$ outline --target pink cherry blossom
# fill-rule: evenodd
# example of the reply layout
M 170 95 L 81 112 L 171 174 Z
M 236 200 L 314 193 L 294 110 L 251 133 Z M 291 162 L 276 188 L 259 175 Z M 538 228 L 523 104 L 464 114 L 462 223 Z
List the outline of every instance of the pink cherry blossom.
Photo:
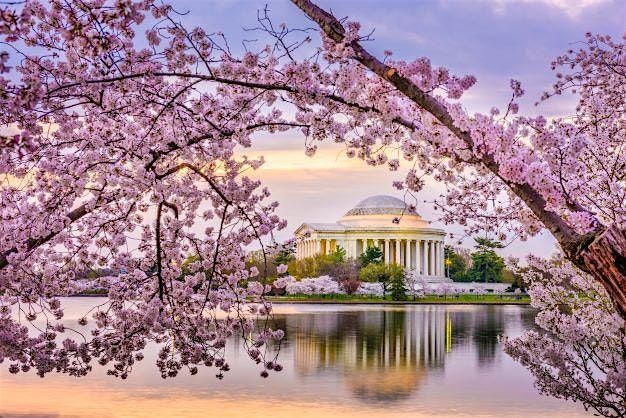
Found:
M 446 192 L 435 203 L 444 222 L 462 224 L 469 234 L 479 232 L 526 238 L 546 230 L 556 238 L 568 258 L 604 285 L 620 313 L 625 316 L 624 272 L 609 254 L 623 254 L 626 247 L 625 221 L 624 146 L 624 41 L 589 34 L 581 48 L 556 59 L 553 66 L 565 68 L 546 98 L 575 89 L 579 101 L 573 118 L 566 120 L 522 116 L 516 100 L 523 92 L 521 84 L 512 82 L 511 100 L 501 113 L 469 114 L 462 103 L 464 93 L 477 81 L 472 75 L 456 75 L 424 58 L 380 61 L 361 46 L 360 23 L 341 23 L 303 0 L 293 1 L 325 29 L 313 57 L 295 59 L 297 49 L 313 40 L 310 32 L 285 29 L 279 34 L 271 33 L 241 56 L 232 53 L 222 34 L 183 24 L 169 6 L 147 0 L 111 3 L 95 0 L 76 2 L 26 0 L 0 7 L 0 38 L 14 50 L 0 56 L 0 123 L 12 131 L 0 136 L 0 170 L 13 180 L 0 189 L 0 361 L 6 360 L 12 372 L 35 370 L 40 376 L 56 370 L 81 377 L 100 364 L 113 376 L 126 378 L 148 343 L 163 347 L 156 365 L 164 379 L 185 371 L 195 375 L 198 367 L 215 367 L 219 379 L 230 369 L 225 354 L 226 340 L 236 333 L 263 354 L 250 360 L 262 366 L 264 375 L 276 369 L 266 329 L 256 329 L 248 303 L 256 305 L 254 315 L 271 319 L 272 305 L 261 297 L 270 288 L 249 280 L 261 273 L 245 266 L 247 251 L 253 243 L 264 249 L 287 223 L 276 214 L 278 203 L 271 200 L 269 191 L 246 173 L 262 166 L 264 160 L 241 156 L 240 150 L 252 147 L 259 135 L 290 132 L 303 138 L 305 154 L 313 156 L 325 140 L 345 144 L 346 154 L 373 166 L 387 165 L 391 171 L 410 163 L 409 175 L 400 181 L 411 200 L 429 177 L 445 184 Z M 92 331 L 64 327 L 60 298 L 91 288 L 107 288 L 108 301 L 83 315 Z M 289 292 L 334 292 L 336 283 L 328 277 L 284 283 Z M 37 318 L 31 322 L 17 314 L 22 308 Z M 87 273 L 95 269 L 108 272 L 92 280 Z M 32 325 L 42 317 L 50 319 L 42 328 Z
M 624 356 L 625 332 L 624 321 L 613 309 L 604 289 L 587 274 L 582 273 L 568 261 L 560 259 L 546 260 L 530 257 L 529 266 L 520 271 L 524 281 L 530 285 L 528 290 L 532 305 L 539 310 L 535 320 L 543 332 L 531 330 L 516 338 L 504 338 L 505 351 L 527 368 L 535 377 L 535 385 L 542 393 L 559 398 L 581 402 L 586 409 L 603 416 L 617 417 L 626 414 L 626 360 Z

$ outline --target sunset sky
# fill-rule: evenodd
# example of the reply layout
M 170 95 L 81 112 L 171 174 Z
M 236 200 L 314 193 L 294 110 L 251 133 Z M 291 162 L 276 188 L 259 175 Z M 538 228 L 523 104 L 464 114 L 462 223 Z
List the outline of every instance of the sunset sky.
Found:
M 529 0 L 517 1 L 497 0 L 475 1 L 345 1 L 317 0 L 317 4 L 338 16 L 361 22 L 363 33 L 374 29 L 373 40 L 365 46 L 380 57 L 385 49 L 393 51 L 395 59 L 411 60 L 421 56 L 429 57 L 435 65 L 447 66 L 454 74 L 474 74 L 479 82 L 464 96 L 463 103 L 469 111 L 488 111 L 492 106 L 504 107 L 510 96 L 509 80 L 514 77 L 523 83 L 526 93 L 519 113 L 529 115 L 541 113 L 548 116 L 566 116 L 574 111 L 574 99 L 569 95 L 536 107 L 532 104 L 553 83 L 554 75 L 549 69 L 550 61 L 584 38 L 584 32 L 605 33 L 620 38 L 626 29 L 626 2 L 621 0 Z M 393 173 L 381 168 L 374 169 L 357 160 L 350 160 L 331 143 L 320 145 L 320 150 L 314 158 L 305 157 L 303 150 L 303 138 L 294 134 L 259 138 L 253 148 L 245 151 L 250 156 L 264 155 L 268 163 L 256 174 L 270 187 L 273 195 L 281 204 L 279 214 L 289 221 L 289 227 L 279 237 L 288 238 L 302 221 L 333 222 L 360 200 L 370 195 L 389 194 L 401 197 L 391 186 L 392 181 L 402 176 L 402 171 Z M 178 11 L 190 11 L 182 20 L 191 25 L 199 25 L 209 32 L 223 31 L 233 49 L 241 48 L 242 39 L 253 39 L 258 36 L 242 29 L 256 27 L 257 11 L 267 2 L 274 24 L 284 22 L 290 27 L 313 27 L 296 7 L 286 1 L 224 1 L 176 1 Z M 530 252 L 547 255 L 554 251 L 554 242 L 549 236 L 542 236 L 525 243 L 517 242 L 504 249 L 502 254 L 522 256 Z M 441 186 L 429 182 L 420 196 L 427 202 L 439 193 Z M 417 210 L 426 219 L 436 218 L 431 205 L 423 202 Z M 452 232 L 461 230 L 453 226 L 445 229 Z

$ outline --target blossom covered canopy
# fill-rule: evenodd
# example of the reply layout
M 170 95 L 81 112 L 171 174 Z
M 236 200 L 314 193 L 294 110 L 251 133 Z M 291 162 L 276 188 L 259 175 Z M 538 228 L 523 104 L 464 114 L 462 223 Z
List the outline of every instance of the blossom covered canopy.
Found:
M 548 121 L 543 117 L 517 117 L 522 86 L 513 80 L 510 104 L 487 114 L 467 114 L 459 100 L 476 81 L 472 75 L 458 76 L 422 57 L 406 63 L 387 55 L 383 63 L 362 48 L 359 23 L 342 23 L 306 0 L 294 2 L 321 26 L 322 39 L 309 57 L 302 57 L 300 46 L 313 42 L 310 32 L 274 26 L 262 13 L 259 22 L 267 44 L 249 48 L 242 56 L 232 54 L 222 34 L 185 26 L 172 8 L 159 2 L 87 0 L 80 2 L 26 0 L 0 9 L 0 35 L 9 49 L 0 58 L 0 121 L 18 132 L 1 137 L 0 170 L 8 175 L 0 194 L 0 359 L 9 359 L 12 371 L 35 369 L 41 376 L 54 370 L 79 375 L 87 374 L 95 362 L 108 366 L 112 375 L 126 377 L 148 343 L 157 342 L 163 346 L 157 365 L 164 378 L 185 369 L 196 374 L 198 365 L 216 367 L 219 378 L 229 367 L 223 355 L 227 338 L 234 333 L 245 334 L 250 357 L 262 367 L 262 376 L 279 369 L 269 347 L 282 336 L 275 330 L 255 327 L 254 317 L 271 315 L 271 306 L 260 297 L 268 289 L 254 280 L 257 272 L 245 270 L 245 248 L 255 240 L 263 247 L 285 223 L 274 213 L 278 203 L 269 200 L 270 192 L 245 174 L 263 165 L 263 159 L 237 158 L 235 149 L 252 147 L 255 135 L 293 130 L 305 138 L 305 152 L 312 156 L 322 141 L 342 143 L 348 156 L 396 170 L 401 163 L 413 165 L 407 177 L 394 185 L 412 194 L 422 189 L 425 175 L 446 183 L 448 190 L 438 203 L 444 221 L 465 224 L 467 231 L 526 237 L 547 228 L 559 241 L 570 260 L 602 282 L 621 314 L 626 315 L 624 265 L 615 261 L 626 253 L 624 169 L 624 41 L 588 34 L 584 48 L 558 58 L 553 65 L 566 68 L 550 95 L 575 89 L 580 98 L 575 119 Z M 59 298 L 95 285 L 109 288 L 109 301 L 86 314 L 75 329 L 60 323 L 64 311 Z M 107 267 L 118 273 L 89 282 L 81 280 L 92 269 Z

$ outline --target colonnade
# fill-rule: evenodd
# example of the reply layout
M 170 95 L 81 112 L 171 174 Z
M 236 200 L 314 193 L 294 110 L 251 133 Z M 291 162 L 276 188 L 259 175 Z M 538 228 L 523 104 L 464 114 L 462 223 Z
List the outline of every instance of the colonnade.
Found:
M 444 245 L 443 238 L 402 237 L 385 239 L 362 237 L 364 238 L 346 239 L 341 240 L 317 238 L 304 238 L 299 241 L 297 247 L 297 259 L 311 257 L 317 254 L 328 254 L 340 246 L 344 248 L 348 256 L 355 258 L 360 254 L 365 252 L 368 247 L 374 246 L 381 249 L 385 263 L 393 263 L 398 264 L 407 269 L 414 270 L 419 274 L 427 276 L 444 276 Z

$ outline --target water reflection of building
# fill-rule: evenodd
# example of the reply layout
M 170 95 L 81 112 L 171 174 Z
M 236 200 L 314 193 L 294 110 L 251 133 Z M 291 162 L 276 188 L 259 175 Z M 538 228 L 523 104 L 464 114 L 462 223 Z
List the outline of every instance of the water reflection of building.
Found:
M 426 377 L 428 369 L 438 369 L 443 366 L 445 354 L 450 348 L 452 327 L 449 314 L 442 307 L 425 307 L 418 310 L 393 309 L 387 310 L 322 313 L 312 316 L 294 316 L 287 319 L 289 329 L 299 330 L 294 337 L 295 367 L 298 372 L 305 374 L 316 372 L 343 373 L 345 383 L 356 396 L 370 400 L 389 401 L 409 396 Z

